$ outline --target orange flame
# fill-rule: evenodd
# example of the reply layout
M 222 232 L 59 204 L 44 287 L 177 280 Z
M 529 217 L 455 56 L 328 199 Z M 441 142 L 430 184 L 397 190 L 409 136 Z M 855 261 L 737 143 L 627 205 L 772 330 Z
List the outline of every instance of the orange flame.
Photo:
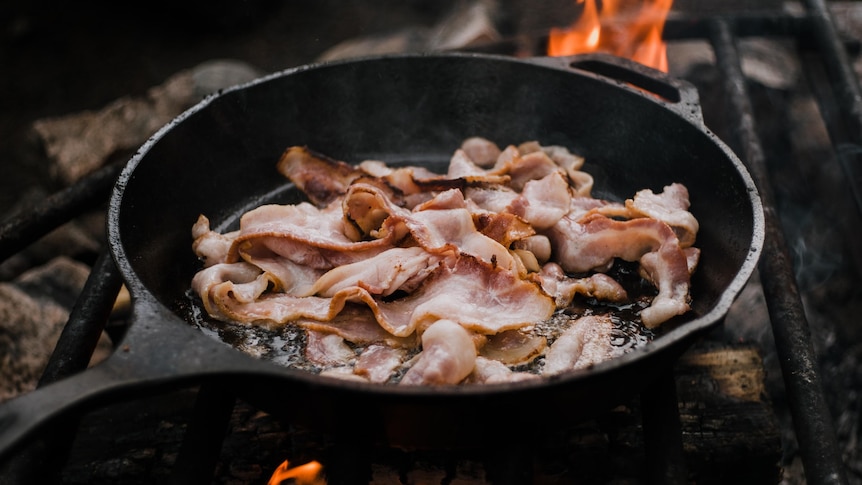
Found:
M 667 72 L 668 66 L 665 43 L 662 39 L 662 31 L 673 0 L 602 0 L 600 9 L 595 0 L 577 0 L 578 4 L 583 4 L 583 12 L 573 25 L 565 29 L 551 28 L 548 43 L 548 56 L 561 56 L 592 52 L 601 52 L 627 58 L 661 71 Z
M 268 485 L 282 485 L 286 480 L 293 479 L 293 484 L 298 485 L 326 485 L 326 481 L 323 477 L 322 472 L 323 467 L 318 461 L 312 461 L 302 465 L 290 468 L 289 461 L 286 460 L 276 468 L 268 482 Z

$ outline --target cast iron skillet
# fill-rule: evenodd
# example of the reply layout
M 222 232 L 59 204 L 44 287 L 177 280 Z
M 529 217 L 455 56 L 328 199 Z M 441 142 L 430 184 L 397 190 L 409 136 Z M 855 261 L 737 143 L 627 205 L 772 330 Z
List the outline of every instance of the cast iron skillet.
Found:
M 107 361 L 80 374 L 15 399 L 0 407 L 0 450 L 6 452 L 36 429 L 101 404 L 180 386 L 203 383 L 221 385 L 264 409 L 308 426 L 407 447 L 464 446 L 490 439 L 524 439 L 571 422 L 584 420 L 635 395 L 672 364 L 695 339 L 721 321 L 755 267 L 764 237 L 762 208 L 754 184 L 734 154 L 703 126 L 696 90 L 688 84 L 619 59 L 598 55 L 520 60 L 485 55 L 435 54 L 374 58 L 291 69 L 209 97 L 163 128 L 133 156 L 119 179 L 110 202 L 108 227 L 111 251 L 134 299 L 133 323 L 116 351 Z M 241 213 L 264 202 L 294 202 L 300 199 L 274 168 L 285 147 L 302 144 L 351 163 L 370 158 L 391 162 L 444 164 L 464 138 L 480 135 L 503 145 L 531 140 L 566 146 L 587 158 L 586 170 L 596 177 L 594 196 L 621 200 L 646 187 L 658 191 L 671 182 L 681 182 L 689 188 L 693 212 L 702 224 L 697 242 L 703 257 L 692 283 L 693 312 L 664 326 L 668 330 L 647 346 L 594 368 L 530 382 L 446 388 L 405 388 L 342 381 L 289 369 L 251 357 L 190 326 L 186 293 L 199 264 L 191 250 L 191 226 L 202 212 L 218 227 L 228 227 Z

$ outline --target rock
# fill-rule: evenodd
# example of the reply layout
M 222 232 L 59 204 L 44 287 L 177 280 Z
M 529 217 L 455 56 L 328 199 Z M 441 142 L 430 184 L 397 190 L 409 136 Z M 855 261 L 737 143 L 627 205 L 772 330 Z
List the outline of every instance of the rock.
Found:
M 250 80 L 261 74 L 255 69 L 239 61 L 217 60 L 201 64 L 191 69 L 180 71 L 161 84 L 152 88 L 142 97 L 125 96 L 114 101 L 98 111 L 86 111 L 65 116 L 37 120 L 33 125 L 33 129 L 41 140 L 51 163 L 50 174 L 64 184 L 70 184 L 103 165 L 116 153 L 133 150 L 141 145 L 160 128 L 208 94 L 232 85 Z
M 140 145 L 158 129 L 193 104 L 194 83 L 190 72 L 184 71 L 173 76 L 163 84 L 150 89 L 145 97 L 123 97 L 114 101 L 98 111 L 86 111 L 65 116 L 38 120 L 34 123 L 33 128 L 43 141 L 46 153 L 52 162 L 51 174 L 65 184 L 71 184 L 98 168 L 115 152 L 132 149 Z
M 65 257 L 57 257 L 46 264 L 22 274 L 12 283 L 0 283 L 0 403 L 20 394 L 34 390 L 48 362 L 73 306 L 85 283 L 90 270 L 88 266 Z M 110 353 L 111 343 L 104 335 L 98 345 L 92 364 L 106 357 Z
M 12 284 L 2 283 L 0 287 L 0 384 L 0 403 L 20 394 L 34 390 L 56 343 L 58 337 L 68 317 L 68 311 L 59 304 L 39 301 Z

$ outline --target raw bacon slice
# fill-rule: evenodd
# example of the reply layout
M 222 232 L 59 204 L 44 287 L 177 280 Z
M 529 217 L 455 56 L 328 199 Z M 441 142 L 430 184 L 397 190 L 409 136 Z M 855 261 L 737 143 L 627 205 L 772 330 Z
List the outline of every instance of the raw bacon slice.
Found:
M 266 205 L 246 213 L 241 220 L 240 234 L 235 238 L 228 256 L 228 262 L 260 257 L 278 256 L 312 268 L 327 270 L 343 264 L 347 264 L 373 256 L 392 246 L 391 241 L 387 238 L 355 242 L 344 234 L 343 214 L 340 208 L 341 204 L 337 202 L 324 209 L 319 209 L 308 203 L 302 203 L 294 205 Z
M 289 259 L 280 256 L 273 252 L 269 251 L 266 245 L 262 244 L 242 252 L 243 260 L 261 269 L 270 276 L 275 284 L 275 288 L 282 292 L 294 295 L 301 296 L 313 294 L 313 284 L 324 274 L 324 270 L 308 265 L 299 264 Z
M 468 201 L 474 212 L 481 211 L 496 213 L 506 212 L 508 208 L 520 195 L 510 188 L 503 186 L 492 186 L 490 187 L 471 187 L 464 190 L 464 198 Z
M 584 157 L 573 154 L 565 147 L 553 145 L 547 146 L 543 146 L 536 142 L 526 142 L 518 146 L 518 149 L 522 155 L 540 151 L 547 155 L 568 177 L 568 181 L 573 190 L 575 196 L 585 197 L 589 197 L 593 186 L 593 177 L 588 173 L 580 170 L 585 162 Z
M 567 276 L 560 266 L 555 263 L 547 263 L 542 268 L 541 272 L 537 275 L 544 291 L 553 297 L 558 308 L 565 308 L 571 304 L 576 294 L 593 297 L 599 300 L 620 303 L 627 301 L 628 297 L 626 290 L 615 280 L 606 274 L 598 273 L 582 278 L 575 278 Z
M 394 335 L 405 336 L 439 319 L 446 318 L 457 321 L 466 328 L 477 333 L 489 335 L 512 329 L 517 329 L 549 318 L 555 309 L 554 301 L 535 284 L 499 267 L 492 267 L 474 258 L 462 256 L 454 268 L 440 267 L 417 292 L 393 301 L 379 303 L 379 322 Z
M 495 360 L 507 365 L 520 365 L 529 362 L 540 355 L 545 349 L 548 344 L 546 338 L 538 335 L 533 335 L 516 330 L 508 330 L 487 337 L 486 342 L 481 348 L 480 354 L 484 357 Z
M 572 196 L 563 175 L 558 172 L 553 172 L 542 178 L 526 182 L 520 198 L 516 199 L 508 208 L 508 212 L 521 216 L 526 221 L 535 229 L 539 231 L 550 228 L 570 211 Z
M 489 140 L 479 137 L 470 137 L 462 142 L 461 148 L 466 154 L 472 162 L 481 167 L 486 168 L 493 166 L 500 155 L 501 151 L 497 145 Z
M 315 204 L 319 206 L 326 206 L 338 197 L 344 194 L 351 183 L 362 175 L 361 171 L 349 164 L 313 152 L 306 147 L 293 146 L 287 149 L 282 155 L 277 165 L 277 171 L 295 184 Z
M 684 314 L 690 309 L 689 302 L 689 287 L 690 275 L 685 254 L 671 247 L 667 246 L 661 248 L 657 251 L 644 254 L 640 259 L 641 269 L 658 288 L 659 292 L 648 307 L 641 311 L 641 319 L 646 328 L 654 328 L 673 317 Z
M 537 151 L 525 154 L 518 153 L 516 148 L 514 155 L 502 165 L 498 164 L 495 168 L 496 171 L 500 171 L 507 174 L 511 177 L 511 181 L 508 185 L 518 192 L 522 191 L 526 183 L 532 180 L 539 180 L 555 172 L 561 171 L 560 167 L 543 151 Z
M 554 309 L 554 303 L 536 284 L 521 279 L 509 272 L 465 256 L 452 269 L 440 265 L 420 288 L 412 294 L 392 301 L 378 300 L 364 288 L 352 286 L 341 289 L 330 298 L 314 296 L 301 297 L 280 293 L 262 294 L 269 280 L 252 280 L 255 298 L 237 298 L 234 292 L 238 284 L 228 281 L 213 284 L 208 291 L 200 284 L 196 285 L 196 291 L 204 291 L 217 305 L 215 315 L 239 322 L 252 322 L 267 321 L 274 325 L 305 319 L 324 321 L 333 320 L 350 303 L 364 304 L 370 308 L 380 326 L 393 336 L 406 337 L 442 318 L 452 318 L 470 329 L 486 335 L 517 328 L 549 318 Z M 252 278 L 248 275 L 242 274 L 245 281 Z
M 239 230 L 222 234 L 211 230 L 209 219 L 201 214 L 197 221 L 193 226 L 192 231 L 193 243 L 192 248 L 194 252 L 203 263 L 205 268 L 215 264 L 227 262 L 229 252 L 235 238 L 239 234 Z
M 367 378 L 370 382 L 379 383 L 383 383 L 387 382 L 398 367 L 400 367 L 407 353 L 402 349 L 393 348 L 385 345 L 375 344 L 367 347 L 359 356 L 353 371 L 356 374 Z
M 432 254 L 458 253 L 473 256 L 493 265 L 508 269 L 516 268 L 515 260 L 506 247 L 478 231 L 474 223 L 473 216 L 464 203 L 462 209 L 455 206 L 451 200 L 441 207 L 454 207 L 447 209 L 433 209 L 433 205 L 426 206 L 430 210 L 421 210 L 413 212 L 404 222 L 417 243 Z M 456 194 L 463 201 L 463 196 L 457 191 L 448 191 L 440 196 L 446 197 L 450 194 Z
M 307 344 L 305 348 L 305 354 L 307 359 L 312 362 L 320 365 L 329 367 L 334 366 L 344 367 L 350 365 L 356 357 L 355 352 L 345 343 L 343 338 L 335 334 L 327 334 L 314 331 L 309 331 L 307 334 Z
M 388 296 L 397 291 L 412 292 L 426 277 L 432 273 L 442 258 L 427 253 L 421 247 L 411 247 L 407 248 L 392 248 L 366 260 L 337 267 L 322 275 L 314 284 L 309 293 L 329 298 L 344 288 L 355 286 L 363 288 L 373 295 Z
M 482 234 L 495 241 L 505 248 L 509 247 L 514 243 L 526 239 L 535 235 L 535 231 L 527 222 L 513 214 L 505 213 L 478 213 L 473 215 L 473 220 L 477 230 Z
M 431 254 L 440 255 L 465 253 L 509 269 L 515 266 L 514 260 L 506 248 L 494 240 L 477 231 L 471 214 L 461 192 L 457 190 L 448 190 L 438 195 L 411 212 L 393 205 L 386 198 L 384 194 L 374 187 L 358 184 L 350 188 L 347 198 L 356 198 L 359 193 L 363 194 L 365 212 L 373 212 L 379 215 L 371 217 L 382 225 L 380 230 L 367 220 L 356 223 L 362 230 L 370 235 L 381 235 L 382 239 L 376 239 L 392 244 L 409 233 L 415 242 Z
M 681 247 L 686 248 L 690 247 L 694 244 L 699 227 L 698 221 L 688 210 L 690 206 L 688 190 L 683 184 L 675 183 L 664 187 L 664 191 L 656 195 L 652 190 L 646 189 L 637 192 L 633 198 L 626 201 L 626 205 L 636 216 L 653 218 L 664 222 L 672 228 L 677 236 Z
M 394 348 L 412 349 L 417 346 L 418 340 L 415 334 L 404 337 L 396 337 L 379 325 L 370 309 L 365 305 L 348 303 L 332 318 L 326 321 L 303 318 L 298 319 L 291 323 L 305 329 L 326 333 L 333 333 L 338 335 L 350 342 L 360 346 L 365 346 L 373 344 L 381 344 Z
M 450 161 L 446 178 L 452 180 L 462 180 L 470 184 L 474 185 L 478 183 L 489 184 L 504 184 L 510 182 L 510 177 L 503 174 L 495 174 L 487 171 L 476 165 L 464 151 L 460 149 L 455 152 Z
M 409 217 L 410 211 L 396 205 L 385 191 L 374 185 L 362 182 L 351 185 L 343 198 L 341 206 L 342 222 L 340 229 L 352 240 L 357 242 L 365 240 L 381 239 L 389 243 L 394 243 L 405 235 L 405 231 L 398 227 L 398 222 Z
M 678 249 L 680 256 L 684 258 L 675 235 L 666 224 L 650 219 L 636 219 L 625 221 L 614 220 L 599 214 L 594 214 L 577 221 L 567 217 L 563 219 L 547 233 L 552 245 L 552 250 L 558 263 L 568 273 L 584 273 L 595 270 L 605 270 L 614 258 L 621 258 L 627 261 L 637 261 L 645 254 L 665 246 Z
M 515 372 L 508 366 L 498 361 L 479 356 L 476 359 L 473 371 L 467 378 L 467 382 L 474 384 L 488 384 L 514 382 L 539 378 L 538 375 L 526 372 Z
M 473 371 L 477 355 L 473 340 L 469 332 L 462 326 L 451 320 L 441 319 L 429 326 L 422 334 L 422 351 L 412 367 L 408 370 L 400 381 L 400 385 L 435 385 L 458 384 Z
M 612 334 L 614 326 L 610 316 L 587 316 L 574 321 L 570 327 L 564 331 L 550 347 L 546 355 L 543 370 L 543 375 L 554 375 L 570 370 L 587 368 L 620 355 L 620 350 L 612 345 Z
M 535 257 L 538 263 L 545 263 L 551 258 L 551 244 L 549 239 L 543 235 L 533 235 L 513 242 L 512 246 L 515 251 L 522 250 L 532 253 Z
M 583 273 L 591 271 L 604 271 L 613 263 L 614 257 L 641 263 L 652 281 L 660 291 L 654 300 L 660 307 L 654 310 L 646 309 L 641 314 L 642 322 L 649 328 L 653 328 L 672 317 L 686 312 L 689 308 L 689 293 L 690 277 L 686 255 L 681 248 L 674 232 L 664 223 L 655 219 L 641 218 L 624 221 L 613 220 L 600 214 L 592 214 L 577 222 L 565 217 L 548 232 L 558 262 L 565 271 L 572 273 Z
M 247 318 L 240 319 L 236 308 L 254 304 L 274 282 L 270 276 L 252 264 L 242 262 L 230 264 L 222 263 L 211 266 L 200 271 L 192 279 L 192 289 L 201 297 L 203 305 L 209 314 L 216 318 L 228 321 L 254 321 L 262 319 L 251 316 Z
M 608 217 L 629 219 L 640 218 L 651 218 L 665 223 L 673 229 L 682 248 L 688 248 L 694 244 L 699 227 L 698 221 L 688 210 L 690 206 L 688 191 L 684 185 L 676 183 L 665 186 L 663 192 L 656 194 L 651 189 L 645 189 L 637 192 L 633 198 L 626 200 L 624 204 L 607 204 L 594 208 L 589 212 L 598 213 Z

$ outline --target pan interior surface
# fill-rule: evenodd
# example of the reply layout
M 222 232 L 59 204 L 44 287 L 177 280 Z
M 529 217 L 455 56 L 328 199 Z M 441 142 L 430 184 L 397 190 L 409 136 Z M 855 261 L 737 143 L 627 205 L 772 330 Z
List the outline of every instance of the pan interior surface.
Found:
M 349 163 L 373 159 L 395 164 L 429 164 L 440 168 L 465 138 L 480 135 L 502 146 L 535 140 L 544 145 L 562 145 L 586 158 L 584 169 L 595 177 L 594 196 L 620 201 L 647 187 L 658 192 L 674 181 L 688 186 L 692 212 L 702 224 L 696 244 L 702 251 L 702 260 L 692 280 L 692 311 L 675 326 L 684 330 L 691 320 L 708 316 L 708 325 L 720 320 L 729 305 L 727 291 L 738 291 L 750 273 L 758 215 L 752 203 L 752 186 L 732 154 L 708 132 L 651 97 L 590 74 L 521 61 L 484 56 L 442 55 L 391 57 L 323 65 L 287 71 L 210 98 L 162 130 L 130 163 L 115 193 L 109 226 L 112 248 L 134 294 L 145 293 L 188 320 L 188 292 L 191 279 L 200 266 L 191 249 L 191 229 L 200 214 L 205 214 L 217 229 L 233 223 L 242 212 L 264 203 L 294 203 L 301 199 L 275 169 L 276 163 L 287 146 L 303 145 Z

